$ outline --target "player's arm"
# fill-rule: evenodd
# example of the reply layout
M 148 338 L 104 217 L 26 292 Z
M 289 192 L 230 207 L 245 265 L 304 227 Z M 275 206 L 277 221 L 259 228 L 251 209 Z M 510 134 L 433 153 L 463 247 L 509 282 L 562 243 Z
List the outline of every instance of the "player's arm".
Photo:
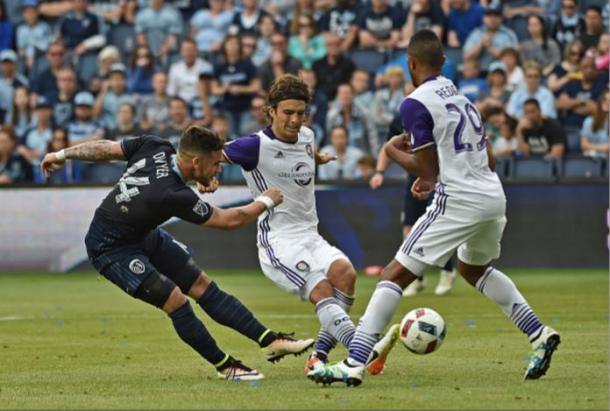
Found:
M 283 195 L 279 189 L 275 188 L 270 188 L 248 205 L 224 209 L 214 208 L 212 215 L 202 225 L 206 227 L 210 227 L 228 230 L 236 229 L 253 221 L 261 214 L 272 209 L 283 201 Z
M 415 151 L 407 151 L 409 146 L 405 142 L 406 136 L 404 135 L 395 136 L 388 142 L 384 146 L 387 156 L 404 168 L 408 173 L 416 175 L 421 178 L 427 180 L 436 180 L 439 172 L 438 159 L 435 145 L 429 145 L 421 148 Z
M 96 140 L 83 143 L 69 148 L 63 149 L 59 151 L 46 154 L 41 163 L 40 167 L 44 175 L 48 177 L 51 172 L 59 169 L 66 160 L 102 161 L 121 160 L 125 160 L 125 155 L 120 143 L 107 140 Z
M 323 153 L 320 153 L 319 151 L 315 153 L 315 163 L 318 165 L 322 165 L 334 160 L 337 160 L 337 156 L 332 155 Z
M 379 152 L 376 165 L 376 169 L 375 173 L 369 182 L 369 186 L 373 189 L 377 189 L 383 184 L 384 180 L 384 174 L 391 161 L 386 152 L 383 145 Z
M 491 171 L 495 171 L 496 162 L 495 157 L 493 153 L 493 147 L 488 137 L 486 140 L 486 150 L 488 157 L 488 164 L 489 168 Z

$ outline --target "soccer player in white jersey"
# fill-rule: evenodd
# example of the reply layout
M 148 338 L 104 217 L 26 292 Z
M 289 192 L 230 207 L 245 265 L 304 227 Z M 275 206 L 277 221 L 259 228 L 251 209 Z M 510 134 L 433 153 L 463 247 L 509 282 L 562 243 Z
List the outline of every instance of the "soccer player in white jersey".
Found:
M 487 141 L 479 111 L 457 89 L 451 81 L 440 74 L 444 59 L 442 43 L 431 30 L 423 30 L 413 35 L 408 48 L 408 65 L 416 90 L 401 103 L 400 112 L 405 133 L 394 137 L 385 145 L 386 153 L 409 172 L 419 176 L 411 190 L 416 197 L 423 198 L 436 187 L 434 200 L 425 214 L 418 220 L 391 262 L 386 266 L 351 342 L 347 359 L 334 365 L 327 365 L 307 374 L 310 379 L 324 384 L 341 381 L 349 385 L 358 385 L 362 382 L 364 366 L 380 332 L 391 319 L 400 302 L 402 290 L 423 274 L 426 267 L 443 265 L 457 249 L 459 271 L 466 281 L 497 304 L 518 328 L 528 336 L 534 351 L 524 379 L 536 379 L 544 375 L 549 367 L 552 355 L 561 340 L 556 331 L 542 324 L 512 281 L 503 273 L 489 264 L 500 255 L 500 242 L 506 221 L 505 214 L 506 199 L 499 178 L 493 171 L 493 156 Z
M 310 95 L 307 85 L 294 75 L 283 75 L 273 84 L 268 95 L 266 109 L 271 125 L 252 135 L 239 138 L 224 146 L 224 161 L 241 166 L 248 185 L 253 194 L 257 196 L 269 187 L 279 187 L 284 195 L 284 202 L 259 218 L 257 240 L 261 268 L 265 275 L 281 288 L 313 303 L 321 324 L 321 328 L 313 353 L 308 359 L 305 366 L 306 372 L 320 367 L 326 363 L 328 354 L 337 341 L 347 347 L 355 331 L 354 325 L 348 314 L 353 303 L 356 272 L 347 256 L 320 236 L 317 230 L 318 220 L 315 205 L 314 180 L 316 163 L 322 164 L 335 159 L 331 156 L 316 153 L 314 146 L 315 140 L 313 131 L 303 125 L 307 118 Z M 382 371 L 387 353 L 397 339 L 393 333 L 392 338 L 381 340 L 377 346 L 374 357 L 370 364 L 369 372 L 376 374 Z

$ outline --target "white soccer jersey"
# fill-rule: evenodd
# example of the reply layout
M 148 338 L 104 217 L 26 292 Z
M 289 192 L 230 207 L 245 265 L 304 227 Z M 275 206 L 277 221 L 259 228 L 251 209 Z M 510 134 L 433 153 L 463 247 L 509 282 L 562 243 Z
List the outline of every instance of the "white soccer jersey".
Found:
M 227 144 L 224 149 L 225 158 L 232 163 L 241 165 L 247 184 L 254 197 L 272 187 L 280 188 L 284 196 L 284 202 L 270 212 L 261 214 L 258 221 L 258 243 L 279 237 L 296 237 L 308 233 L 317 234 L 318 220 L 315 203 L 314 185 L 315 175 L 314 136 L 312 129 L 302 127 L 298 135 L 298 141 L 294 143 L 284 142 L 276 138 L 270 128 L 266 128 L 251 136 L 239 138 Z
M 505 207 L 505 195 L 497 174 L 489 169 L 484 125 L 480 114 L 474 105 L 462 94 L 457 89 L 451 80 L 438 76 L 426 80 L 401 103 L 400 112 L 403 127 L 411 136 L 411 141 L 414 151 L 422 149 L 431 145 L 436 145 L 439 164 L 439 174 L 438 181 L 452 205 L 451 209 L 484 220 L 504 215 Z

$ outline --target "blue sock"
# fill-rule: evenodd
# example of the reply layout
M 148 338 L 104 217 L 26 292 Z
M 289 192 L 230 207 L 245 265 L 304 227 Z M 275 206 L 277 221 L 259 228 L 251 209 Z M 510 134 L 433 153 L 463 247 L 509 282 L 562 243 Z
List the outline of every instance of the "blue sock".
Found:
M 216 367 L 222 364 L 229 356 L 220 350 L 215 341 L 203 324 L 195 315 L 188 301 L 185 304 L 169 315 L 173 323 L 175 329 L 180 338 L 195 350 L 205 359 Z
M 231 295 L 219 289 L 215 282 L 212 282 L 197 302 L 208 315 L 217 322 L 234 329 L 243 335 L 258 343 L 262 348 L 275 340 L 276 335 L 261 324 L 245 306 L 237 299 Z

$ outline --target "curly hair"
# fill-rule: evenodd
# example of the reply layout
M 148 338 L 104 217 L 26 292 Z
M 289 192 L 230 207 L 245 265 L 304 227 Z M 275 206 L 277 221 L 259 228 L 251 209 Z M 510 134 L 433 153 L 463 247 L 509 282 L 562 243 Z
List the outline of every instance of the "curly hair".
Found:
M 311 97 L 310 92 L 306 83 L 296 76 L 291 74 L 285 74 L 274 81 L 267 97 L 267 106 L 271 108 L 276 108 L 281 101 L 288 100 L 299 100 L 303 101 L 307 104 L 309 104 Z

